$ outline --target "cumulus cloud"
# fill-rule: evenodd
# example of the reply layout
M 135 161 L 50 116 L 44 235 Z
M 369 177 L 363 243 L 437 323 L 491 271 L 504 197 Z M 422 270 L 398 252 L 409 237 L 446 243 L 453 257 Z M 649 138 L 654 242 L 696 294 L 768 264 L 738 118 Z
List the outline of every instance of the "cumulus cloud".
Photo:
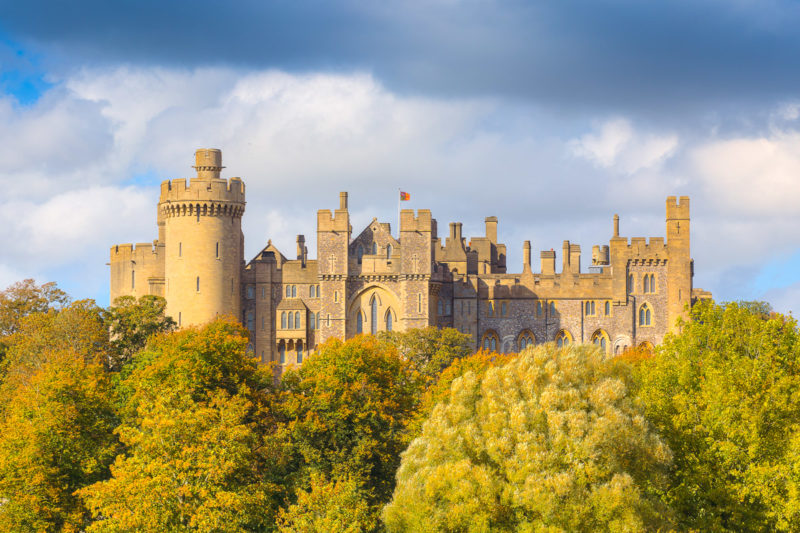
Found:
M 350 190 L 353 231 L 357 232 L 375 216 L 396 226 L 398 188 L 412 192 L 413 202 L 402 207 L 431 208 L 443 229 L 450 220 L 463 220 L 466 234 L 481 234 L 483 216 L 499 215 L 501 236 L 509 247 L 509 265 L 521 264 L 521 241 L 530 238 L 539 249 L 559 248 L 562 238 L 581 243 L 585 251 L 610 237 L 610 215 L 619 211 L 626 235 L 663 235 L 663 201 L 667 194 L 691 194 L 693 205 L 693 246 L 697 264 L 697 284 L 731 300 L 758 263 L 800 247 L 799 237 L 783 229 L 795 221 L 797 156 L 792 150 L 799 134 L 788 126 L 761 136 L 723 138 L 719 131 L 680 133 L 669 127 L 649 127 L 627 116 L 596 123 L 572 119 L 524 103 L 482 98 L 441 99 L 393 92 L 368 73 L 332 74 L 295 74 L 274 70 L 252 72 L 230 68 L 179 69 L 130 67 L 107 69 L 85 69 L 68 76 L 33 106 L 22 107 L 0 99 L 0 156 L 10 161 L 0 182 L 8 194 L 0 198 L 0 222 L 8 230 L 0 235 L 0 279 L 32 272 L 58 279 L 81 295 L 92 295 L 102 301 L 108 283 L 107 247 L 120 242 L 146 242 L 156 238 L 155 205 L 161 179 L 190 177 L 196 147 L 221 147 L 227 176 L 242 176 L 247 186 L 248 205 L 244 220 L 246 255 L 253 256 L 270 238 L 291 257 L 296 233 L 305 233 L 311 256 L 315 255 L 315 210 L 337 206 L 339 190 Z M 729 216 L 750 213 L 756 221 Z

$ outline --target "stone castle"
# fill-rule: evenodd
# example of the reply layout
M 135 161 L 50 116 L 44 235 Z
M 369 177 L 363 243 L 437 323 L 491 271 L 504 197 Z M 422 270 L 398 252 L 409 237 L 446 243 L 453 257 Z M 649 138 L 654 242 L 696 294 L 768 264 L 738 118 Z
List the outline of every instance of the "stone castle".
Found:
M 629 347 L 657 345 L 693 300 L 693 264 L 690 253 L 689 197 L 666 198 L 666 237 L 628 238 L 619 236 L 619 216 L 613 216 L 613 234 L 608 245 L 593 246 L 589 272 L 581 272 L 581 246 L 563 241 L 560 273 L 556 271 L 556 251 L 542 251 L 539 273 L 532 270 L 530 241 L 525 241 L 522 273 L 507 273 L 505 244 L 498 243 L 497 217 L 485 218 L 485 236 L 463 238 L 461 222 L 451 223 L 443 244 L 430 210 L 401 210 L 399 233 L 393 235 L 389 224 L 375 220 L 353 238 L 346 191 L 340 194 L 338 209 L 317 211 L 317 259 L 310 259 L 303 235 L 298 235 L 296 255 L 290 260 L 270 242 L 254 258 L 245 262 L 241 222 L 245 207 L 245 186 L 240 178 L 221 179 L 221 151 L 214 149 L 196 150 L 196 178 L 163 181 L 157 211 L 158 238 L 154 243 L 120 244 L 110 248 L 110 298 L 154 294 L 166 297 L 168 314 L 181 326 L 204 323 L 219 315 L 237 316 L 250 332 L 253 351 L 263 361 L 297 365 L 328 337 L 348 338 L 358 334 L 432 326 L 451 327 L 473 336 L 475 347 L 511 353 L 536 343 L 596 343 L 610 353 L 620 353 Z

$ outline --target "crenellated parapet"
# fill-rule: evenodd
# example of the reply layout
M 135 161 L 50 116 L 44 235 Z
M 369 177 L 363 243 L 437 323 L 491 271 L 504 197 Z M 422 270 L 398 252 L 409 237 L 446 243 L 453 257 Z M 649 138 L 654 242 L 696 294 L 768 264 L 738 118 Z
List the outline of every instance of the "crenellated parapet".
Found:
M 191 216 L 210 216 L 241 217 L 245 207 L 245 187 L 240 178 L 235 177 L 228 180 L 221 179 L 191 178 L 187 187 L 187 179 L 175 179 L 162 182 L 159 203 L 159 213 L 166 217 Z

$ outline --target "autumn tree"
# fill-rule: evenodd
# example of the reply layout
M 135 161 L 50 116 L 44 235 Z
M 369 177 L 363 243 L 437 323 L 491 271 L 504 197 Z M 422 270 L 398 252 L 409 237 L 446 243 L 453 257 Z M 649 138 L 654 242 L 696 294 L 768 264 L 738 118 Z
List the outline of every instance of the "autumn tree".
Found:
M 265 408 L 271 387 L 271 374 L 258 367 L 247 351 L 248 333 L 236 322 L 220 319 L 201 328 L 191 328 L 157 337 L 133 358 L 119 387 L 120 395 L 125 399 L 119 436 L 128 450 L 117 458 L 111 469 L 112 478 L 80 491 L 97 520 L 87 531 L 268 531 L 274 522 L 276 486 L 273 482 L 273 470 L 278 461 L 266 439 L 271 418 Z
M 440 373 L 455 360 L 472 355 L 474 343 L 471 335 L 462 333 L 453 328 L 440 328 L 431 327 L 402 331 L 380 332 L 378 336 L 380 341 L 396 348 L 399 354 L 410 361 L 415 369 L 426 379 L 428 385 L 436 382 Z
M 59 309 L 69 303 L 70 299 L 66 293 L 58 288 L 55 282 L 50 282 L 38 286 L 33 279 L 25 279 L 10 286 L 0 293 L 0 361 L 7 348 L 8 337 L 17 331 L 23 318 L 32 314 L 46 312 L 50 309 Z
M 363 493 L 371 507 L 387 502 L 391 496 L 401 453 L 409 442 L 408 426 L 418 405 L 424 382 L 410 362 L 399 355 L 394 347 L 371 336 L 359 336 L 344 342 L 334 338 L 326 342 L 298 368 L 285 373 L 282 382 L 282 394 L 279 409 L 284 422 L 281 430 L 294 457 L 295 487 L 306 490 L 312 475 L 319 474 L 328 479 L 352 479 L 365 489 Z
M 682 325 L 682 334 L 667 337 L 653 358 L 641 362 L 640 373 L 641 389 L 639 393 L 648 415 L 674 451 L 673 479 L 665 499 L 679 511 L 683 527 L 705 531 L 796 531 L 800 526 L 800 427 L 800 342 L 796 320 L 782 316 L 771 318 L 769 308 L 762 305 L 732 303 L 721 306 L 701 301 L 691 309 L 691 320 Z
M 5 374 L 0 393 L 0 531 L 81 531 L 90 514 L 73 492 L 108 476 L 110 464 L 118 450 L 118 443 L 113 431 L 118 421 L 112 407 L 112 394 L 109 376 L 103 364 L 106 358 L 107 336 L 99 309 L 89 300 L 72 304 L 58 312 L 52 309 L 27 315 L 21 319 L 15 333 L 9 337 L 9 354 L 4 362 Z
M 176 323 L 172 318 L 165 315 L 166 301 L 163 297 L 151 295 L 144 295 L 137 300 L 134 296 L 123 296 L 116 299 L 113 305 L 107 309 L 105 318 L 111 332 L 111 358 L 110 365 L 112 369 L 118 369 L 133 357 L 136 352 L 142 349 L 149 338 L 156 334 L 172 331 L 176 328 Z
M 413 441 L 403 456 L 392 501 L 383 512 L 388 531 L 459 531 L 463 532 L 504 531 L 650 531 L 669 524 L 669 513 L 655 495 L 663 485 L 671 452 L 650 427 L 629 392 L 630 378 L 625 366 L 604 360 L 604 355 L 593 346 L 575 346 L 559 350 L 550 344 L 527 350 L 504 365 L 486 370 L 482 375 L 470 371 L 452 382 L 448 397 L 434 408 L 419 438 Z

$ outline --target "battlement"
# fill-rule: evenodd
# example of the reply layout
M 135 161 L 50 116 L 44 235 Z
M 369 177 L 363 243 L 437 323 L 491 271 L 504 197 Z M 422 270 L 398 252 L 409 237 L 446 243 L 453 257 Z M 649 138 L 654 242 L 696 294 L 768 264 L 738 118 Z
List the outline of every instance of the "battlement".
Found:
M 417 211 L 417 215 L 414 214 L 414 210 L 408 209 L 403 209 L 400 214 L 400 231 L 403 232 L 413 231 L 420 232 L 435 232 L 434 227 L 435 222 L 433 221 L 431 211 L 427 209 L 421 209 Z
M 347 210 L 336 210 L 334 214 L 328 209 L 324 209 L 317 212 L 317 231 L 336 232 L 349 232 L 349 215 Z
M 175 202 L 209 201 L 245 204 L 245 185 L 239 177 L 233 177 L 228 180 L 222 179 L 215 179 L 191 178 L 187 187 L 186 179 L 178 179 L 162 181 L 159 203 Z
M 688 196 L 680 196 L 678 201 L 675 196 L 669 196 L 666 200 L 666 216 L 667 220 L 688 220 L 690 217 L 690 200 Z
M 134 244 L 128 243 L 113 245 L 110 250 L 110 258 L 112 262 L 117 261 L 136 260 L 138 259 L 143 260 L 150 255 L 158 255 L 159 244 L 156 240 L 155 242 L 138 243 Z

